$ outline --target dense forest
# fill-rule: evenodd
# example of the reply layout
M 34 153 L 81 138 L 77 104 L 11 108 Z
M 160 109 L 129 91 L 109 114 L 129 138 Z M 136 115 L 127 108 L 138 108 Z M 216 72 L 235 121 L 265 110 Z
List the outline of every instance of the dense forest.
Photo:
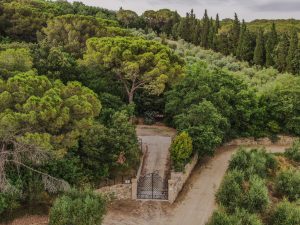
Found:
M 295 20 L 285 20 L 241 22 L 236 14 L 234 19 L 220 20 L 218 15 L 212 20 L 206 10 L 202 19 L 197 19 L 193 10 L 182 17 L 177 12 L 166 9 L 145 12 L 140 16 L 133 11 L 121 9 L 117 12 L 85 5 L 79 2 L 32 0 L 1 0 L 0 6 L 0 215 L 23 206 L 52 203 L 52 199 L 59 193 L 72 188 L 96 188 L 104 179 L 134 174 L 139 163 L 140 152 L 134 124 L 137 117 L 143 117 L 146 124 L 153 124 L 157 115 L 164 115 L 164 122 L 182 132 L 183 138 L 192 138 L 192 151 L 202 156 L 213 155 L 215 148 L 228 140 L 238 137 L 270 137 L 275 140 L 278 134 L 300 136 L 300 49 L 299 42 L 300 22 Z M 74 190 L 61 201 L 77 198 L 85 199 L 94 194 L 88 192 L 78 193 Z M 98 206 L 100 211 L 105 211 L 97 202 L 89 202 Z

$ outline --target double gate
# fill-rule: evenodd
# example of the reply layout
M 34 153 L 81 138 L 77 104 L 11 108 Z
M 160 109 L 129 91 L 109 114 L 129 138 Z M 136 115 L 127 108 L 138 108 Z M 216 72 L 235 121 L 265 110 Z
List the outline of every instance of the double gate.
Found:
M 159 176 L 158 171 L 151 173 L 139 178 L 137 185 L 137 198 L 140 199 L 150 199 L 167 200 L 168 198 L 168 185 L 167 181 L 162 178 L 163 177 Z

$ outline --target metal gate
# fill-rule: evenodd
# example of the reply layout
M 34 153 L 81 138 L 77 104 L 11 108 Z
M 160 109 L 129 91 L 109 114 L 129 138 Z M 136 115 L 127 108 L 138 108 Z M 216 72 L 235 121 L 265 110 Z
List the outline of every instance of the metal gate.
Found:
M 159 176 L 158 171 L 153 172 L 155 173 L 151 173 L 139 178 L 137 185 L 137 198 L 140 199 L 152 199 L 167 200 L 168 198 L 168 183 L 163 178 Z

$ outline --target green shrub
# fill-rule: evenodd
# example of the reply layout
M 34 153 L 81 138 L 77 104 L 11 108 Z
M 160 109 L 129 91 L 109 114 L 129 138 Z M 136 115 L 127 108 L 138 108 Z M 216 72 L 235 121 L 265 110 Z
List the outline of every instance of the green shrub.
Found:
M 238 209 L 237 211 L 230 215 L 228 214 L 223 210 L 221 210 L 215 211 L 208 225 L 262 225 L 262 223 L 258 217 L 254 214 L 251 214 L 248 212 L 247 211 Z
M 258 212 L 262 211 L 266 209 L 269 203 L 268 190 L 264 180 L 257 176 L 255 175 L 250 178 L 249 184 L 249 188 L 244 196 L 245 200 L 244 201 L 245 205 L 244 207 L 250 212 Z
M 300 206 L 289 202 L 288 201 L 284 201 L 280 203 L 276 207 L 271 214 L 268 225 L 299 225 L 300 223 Z
M 299 199 L 300 197 L 300 171 L 289 169 L 290 170 L 281 171 L 277 177 L 276 176 L 275 184 L 276 190 L 279 194 L 283 195 L 288 198 L 288 199 L 293 201 Z
M 218 202 L 222 205 L 228 210 L 232 212 L 238 207 L 242 205 L 243 199 L 243 190 L 242 186 L 244 179 L 244 174 L 240 171 L 233 170 L 235 171 L 231 171 L 226 174 L 220 188 L 219 189 L 216 196 Z
M 52 225 L 101 225 L 106 208 L 106 200 L 101 196 L 97 195 L 90 191 L 81 192 L 74 190 L 72 190 L 57 199 L 51 209 L 50 213 L 49 224 Z
M 297 162 L 300 162 L 300 139 L 296 140 L 293 144 L 291 148 L 286 149 L 285 154 L 286 157 Z
M 230 212 L 234 212 L 238 208 L 243 208 L 247 210 L 252 213 L 252 212 L 256 212 L 265 210 L 269 203 L 268 190 L 263 179 L 257 176 L 258 175 L 251 176 L 249 181 L 246 180 L 244 174 L 240 171 L 235 170 L 230 172 L 226 175 L 222 184 L 216 196 L 219 203 L 223 206 Z
M 17 190 L 12 189 L 6 192 L 0 192 L 0 215 L 5 212 L 10 211 L 19 207 L 20 192 Z
M 171 146 L 171 156 L 173 164 L 174 169 L 177 171 L 183 171 L 185 165 L 190 158 L 192 154 L 193 149 L 192 140 L 190 136 L 189 136 L 187 132 L 182 132 L 174 138 L 174 139 Z
M 277 167 L 277 162 L 275 156 L 266 152 L 265 150 L 261 149 L 253 149 L 249 151 L 245 149 L 239 149 L 235 155 L 232 158 L 229 165 L 229 170 L 239 170 L 244 172 L 247 178 L 251 177 L 250 176 L 255 174 L 263 178 L 267 176 L 270 171 L 274 171 Z

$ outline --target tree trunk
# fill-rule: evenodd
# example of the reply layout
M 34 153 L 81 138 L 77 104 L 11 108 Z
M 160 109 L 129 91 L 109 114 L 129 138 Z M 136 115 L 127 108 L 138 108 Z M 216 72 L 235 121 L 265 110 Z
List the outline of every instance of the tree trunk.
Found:
M 132 91 L 128 93 L 128 96 L 129 104 L 133 103 L 134 93 L 133 91 Z

